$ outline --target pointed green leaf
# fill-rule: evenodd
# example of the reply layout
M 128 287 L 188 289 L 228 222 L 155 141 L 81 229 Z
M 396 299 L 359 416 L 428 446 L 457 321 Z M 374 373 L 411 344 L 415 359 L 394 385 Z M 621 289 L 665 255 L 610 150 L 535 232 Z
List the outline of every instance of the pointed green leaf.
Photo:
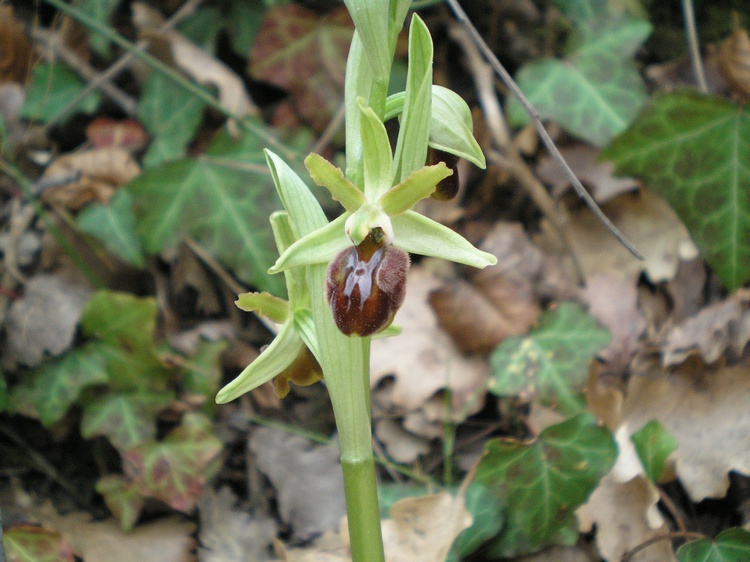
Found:
M 625 130 L 647 99 L 645 85 L 631 56 L 651 32 L 651 25 L 645 20 L 623 18 L 618 14 L 603 12 L 600 16 L 576 27 L 571 49 L 564 60 L 547 59 L 529 64 L 521 68 L 516 77 L 519 86 L 543 119 L 554 119 L 567 131 L 598 146 L 606 145 L 613 137 Z M 528 122 L 528 116 L 518 101 L 513 97 L 508 104 L 509 121 L 515 126 Z
M 78 105 L 68 110 L 62 115 L 57 116 L 67 105 L 69 101 L 77 97 L 80 92 L 84 89 L 85 85 L 71 69 L 59 63 L 57 64 L 39 64 L 34 67 L 32 79 L 26 98 L 26 102 L 20 112 L 21 117 L 28 119 L 46 122 L 54 118 L 66 119 L 77 111 L 92 113 L 98 107 L 101 97 L 98 92 L 93 92 L 84 97 Z
M 269 319 L 278 324 L 285 322 L 289 313 L 289 303 L 266 292 L 261 293 L 251 292 L 247 292 L 239 295 L 235 303 L 238 308 L 248 312 L 254 312 Z
M 565 414 L 576 414 L 583 410 L 585 406 L 581 395 L 582 387 L 588 375 L 588 365 L 595 355 L 609 343 L 611 336 L 607 330 L 598 326 L 595 320 L 585 312 L 580 305 L 570 302 L 562 302 L 554 309 L 544 313 L 535 327 L 527 335 L 507 338 L 493 352 L 491 358 L 493 376 L 488 387 L 492 393 L 503 396 L 522 395 L 528 398 L 535 396 L 542 404 L 556 407 Z
M 432 70 L 433 48 L 431 36 L 425 24 L 418 15 L 414 13 L 409 32 L 409 57 L 406 92 L 394 160 L 396 181 L 403 181 L 414 171 L 422 167 L 426 160 L 430 128 L 432 89 Z
M 216 403 L 226 403 L 254 389 L 272 379 L 292 363 L 299 353 L 303 344 L 290 321 L 281 327 L 279 332 L 269 346 L 247 367 L 230 383 L 221 389 L 216 397 Z
M 291 268 L 317 264 L 326 264 L 338 253 L 352 244 L 345 234 L 345 224 L 349 216 L 347 212 L 330 223 L 300 239 L 287 249 L 268 272 L 274 274 Z
M 183 88 L 176 88 L 173 81 L 159 72 L 152 71 L 144 84 L 136 115 L 152 137 L 143 161 L 144 167 L 151 168 L 167 161 L 175 160 L 184 156 L 188 145 L 193 138 L 202 119 L 205 104 L 194 94 Z
M 126 186 L 133 197 L 133 205 L 138 225 L 138 232 L 147 252 L 156 253 L 175 247 L 190 235 L 213 257 L 234 270 L 238 277 L 260 289 L 279 294 L 283 292 L 282 280 L 270 277 L 265 273 L 273 261 L 273 243 L 266 217 L 278 204 L 268 179 L 268 173 L 258 141 L 246 134 L 237 142 L 223 130 L 212 142 L 205 154 L 197 158 L 176 161 L 147 170 Z
M 750 559 L 750 532 L 742 528 L 731 528 L 723 531 L 713 540 L 707 539 L 700 539 L 689 542 L 681 546 L 677 551 L 677 558 L 679 562 L 742 562 Z
M 729 290 L 734 290 L 750 279 L 750 162 L 750 109 L 725 99 L 684 91 L 668 94 L 658 95 L 632 126 L 603 152 L 602 156 L 614 160 L 618 173 L 639 177 L 651 190 L 664 197 L 685 224 L 704 258 L 713 268 Z
M 657 483 L 662 474 L 667 459 L 672 452 L 677 449 L 678 442 L 664 427 L 658 420 L 651 420 L 639 431 L 630 435 L 645 471 L 646 475 L 652 482 Z
M 345 76 L 345 117 L 346 175 L 357 187 L 364 188 L 364 155 L 361 132 L 362 116 L 359 107 L 358 99 L 369 100 L 371 94 L 373 77 L 367 65 L 361 63 L 366 57 L 359 33 L 355 32 L 350 47 Z
M 98 480 L 96 484 L 96 491 L 103 496 L 108 508 L 118 520 L 120 525 L 120 529 L 125 533 L 129 532 L 133 528 L 141 513 L 144 503 L 144 499 L 135 487 L 120 476 L 114 475 L 109 475 Z
M 305 164 L 314 182 L 319 186 L 324 187 L 329 190 L 333 199 L 337 201 L 349 212 L 353 212 L 366 202 L 363 194 L 354 184 L 344 177 L 343 171 L 335 166 L 320 155 L 312 153 L 305 160 Z
M 442 162 L 433 166 L 424 166 L 410 174 L 406 179 L 389 190 L 381 197 L 379 203 L 388 215 L 396 215 L 410 209 L 419 201 L 431 195 L 435 190 L 437 183 L 454 173 Z
M 391 221 L 393 226 L 395 244 L 410 253 L 439 258 L 479 268 L 483 268 L 497 263 L 497 258 L 493 255 L 475 248 L 470 242 L 451 229 L 413 211 L 406 211 L 405 213 L 392 217 Z
M 145 264 L 145 259 L 141 245 L 136 232 L 136 221 L 132 206 L 132 197 L 127 190 L 119 190 L 107 205 L 95 203 L 88 206 L 77 216 L 76 223 L 81 230 L 97 238 L 114 255 L 129 264 L 142 269 Z
M 372 109 L 365 106 L 361 99 L 359 105 L 361 117 L 361 129 L 364 165 L 364 189 L 367 200 L 372 202 L 376 200 L 392 186 L 393 173 L 391 169 L 393 161 L 389 139 L 385 127 Z
M 474 481 L 467 489 L 465 497 L 465 507 L 471 513 L 473 521 L 471 526 L 460 533 L 456 538 L 451 549 L 452 560 L 458 561 L 474 552 L 485 542 L 499 533 L 503 526 L 505 502 L 503 498 L 497 496 L 492 488 Z
M 163 392 L 127 392 L 99 396 L 84 407 L 81 423 L 81 434 L 84 438 L 89 439 L 99 435 L 107 437 L 114 447 L 122 453 L 129 449 L 154 438 L 156 434 L 156 414 L 167 407 L 174 398 L 173 393 Z
M 220 386 L 222 375 L 221 355 L 228 348 L 228 342 L 224 340 L 211 341 L 201 340 L 195 352 L 189 357 L 185 359 L 182 367 L 184 374 L 182 381 L 184 392 L 210 398 L 214 397 Z M 202 411 L 208 415 L 213 414 L 215 409 L 215 401 L 205 403 Z
M 493 490 L 496 497 L 505 501 L 505 522 L 500 534 L 491 542 L 487 555 L 491 557 L 512 557 L 537 551 L 549 545 L 574 545 L 579 536 L 575 510 L 586 501 L 601 479 L 610 471 L 617 455 L 617 445 L 607 428 L 599 427 L 592 414 L 581 414 L 562 423 L 548 427 L 532 442 L 523 442 L 507 439 L 494 439 L 485 444 L 485 454 L 476 470 L 474 482 Z

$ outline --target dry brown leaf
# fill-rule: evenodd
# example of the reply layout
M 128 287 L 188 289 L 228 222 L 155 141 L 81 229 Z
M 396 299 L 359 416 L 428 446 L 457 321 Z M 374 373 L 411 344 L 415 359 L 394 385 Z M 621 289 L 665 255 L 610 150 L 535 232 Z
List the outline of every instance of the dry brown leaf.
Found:
M 646 327 L 646 322 L 638 307 L 636 286 L 634 282 L 609 274 L 596 274 L 587 279 L 585 288 L 582 292 L 582 298 L 589 306 L 589 313 L 610 331 L 612 339 L 607 347 L 597 355 L 606 362 L 606 371 L 611 374 L 621 374 L 627 367 L 630 359 L 635 351 L 639 339 Z
M 706 363 L 712 363 L 717 360 L 728 350 L 739 356 L 750 339 L 750 290 L 741 290 L 722 301 L 703 308 L 699 313 L 671 329 L 664 346 L 662 359 L 664 366 L 669 366 L 679 364 L 692 354 L 698 353 Z
M 41 274 L 31 279 L 25 288 L 23 297 L 13 302 L 6 318 L 6 340 L 3 348 L 2 363 L 3 368 L 13 369 L 18 365 L 33 367 L 39 365 L 47 355 L 59 355 L 69 348 L 74 338 L 82 311 L 92 293 L 92 288 L 60 275 Z
M 389 390 L 391 403 L 395 408 L 408 413 L 423 408 L 434 395 L 444 389 L 449 388 L 452 396 L 453 414 L 462 418 L 482 408 L 483 399 L 476 394 L 484 387 L 488 374 L 488 365 L 484 360 L 462 356 L 446 333 L 439 329 L 435 313 L 427 302 L 429 294 L 440 286 L 440 281 L 420 267 L 412 267 L 407 280 L 407 296 L 403 306 L 396 316 L 395 324 L 403 329 L 399 337 L 378 339 L 372 342 L 371 365 L 371 386 L 376 387 L 384 377 L 394 376 L 393 383 Z
M 117 188 L 135 178 L 140 172 L 140 168 L 129 152 L 121 148 L 111 147 L 109 148 L 93 149 L 65 155 L 58 158 L 45 170 L 44 179 L 50 183 L 62 182 L 44 192 L 43 197 L 45 201 L 56 204 L 71 210 L 77 210 L 91 201 L 106 203 L 114 194 Z
M 419 456 L 429 452 L 429 445 L 426 439 L 413 434 L 405 430 L 400 423 L 393 419 L 389 418 L 379 419 L 375 424 L 374 431 L 378 439 L 382 442 L 391 458 L 396 462 L 405 464 L 409 464 L 415 462 Z
M 266 474 L 276 490 L 280 516 L 283 521 L 291 525 L 296 539 L 306 540 L 337 525 L 346 511 L 343 486 L 343 476 L 339 460 L 340 450 L 336 445 L 312 445 L 309 440 L 289 433 L 280 429 L 267 427 L 258 429 L 250 437 L 249 447 L 255 457 L 259 469 Z
M 174 291 L 177 295 L 190 286 L 198 293 L 195 305 L 196 310 L 208 316 L 221 312 L 222 304 L 219 299 L 216 288 L 202 263 L 188 246 L 183 244 L 178 248 L 174 259 L 170 260 L 173 266 L 171 270 Z
M 24 83 L 28 77 L 31 66 L 33 51 L 30 43 L 21 25 L 13 15 L 13 6 L 3 4 L 0 8 L 0 84 L 7 83 Z
M 667 289 L 672 302 L 671 318 L 672 322 L 680 322 L 696 314 L 704 303 L 704 291 L 707 275 L 705 262 L 700 258 L 679 262 L 675 277 L 667 283 Z
M 588 208 L 581 207 L 571 212 L 569 229 L 573 248 L 587 278 L 596 273 L 608 273 L 628 278 L 636 277 L 644 270 L 652 282 L 666 281 L 674 277 L 679 260 L 691 259 L 697 255 L 697 251 L 686 230 L 666 201 L 646 189 L 636 193 L 622 195 L 604 205 L 602 209 L 615 225 L 625 236 L 645 257 L 645 261 L 638 260 L 601 225 Z M 555 248 L 557 236 L 550 232 L 549 225 L 543 220 L 544 233 L 538 240 L 541 246 Z
M 274 543 L 274 552 L 278 559 L 287 562 L 351 562 L 351 555 L 347 545 L 343 544 L 342 537 L 346 536 L 348 542 L 348 530 L 346 526 L 346 518 L 343 518 L 340 530 L 331 530 L 327 531 L 311 545 L 304 548 L 288 549 L 278 539 Z
M 750 97 L 750 36 L 746 30 L 738 27 L 734 31 L 731 36 L 721 44 L 718 55 L 718 63 L 719 69 L 722 75 L 734 92 L 746 97 Z
M 158 560 L 160 562 L 194 562 L 195 539 L 191 536 L 195 529 L 195 524 L 181 517 L 175 516 L 160 519 L 154 522 L 137 526 L 134 530 L 126 534 L 121 531 L 118 524 L 113 518 L 104 521 L 92 522 L 90 514 L 79 512 L 62 515 L 58 514 L 50 502 L 33 511 L 33 515 L 44 524 L 60 532 L 72 545 L 74 553 L 86 562 L 125 562 Z
M 446 492 L 436 494 L 399 500 L 391 507 L 391 518 L 382 522 L 383 540 L 388 562 L 440 562 L 444 561 L 456 537 L 472 524 L 472 515 L 465 509 L 463 493 L 454 496 Z
M 657 419 L 678 442 L 678 447 L 673 454 L 679 479 L 693 501 L 698 502 L 706 498 L 724 497 L 729 485 L 728 472 L 733 471 L 750 474 L 750 368 L 746 364 L 716 370 L 701 366 L 690 374 L 683 372 L 676 375 L 666 376 L 660 373 L 652 373 L 647 376 L 633 376 L 629 382 L 626 399 L 623 408 L 623 418 L 631 428 L 639 429 L 652 419 Z
M 577 145 L 570 148 L 564 148 L 560 151 L 575 174 L 590 191 L 598 203 L 603 203 L 625 192 L 632 191 L 637 188 L 638 182 L 631 178 L 613 177 L 614 163 L 606 161 L 602 162 L 598 161 L 600 150 L 589 145 Z M 536 169 L 538 175 L 543 181 L 552 185 L 553 194 L 558 196 L 571 185 L 568 177 L 554 158 L 550 156 L 542 156 Z
M 105 117 L 100 117 L 93 120 L 86 128 L 86 136 L 95 148 L 118 147 L 133 152 L 144 148 L 148 140 L 148 135 L 141 124 L 133 119 L 117 120 Z

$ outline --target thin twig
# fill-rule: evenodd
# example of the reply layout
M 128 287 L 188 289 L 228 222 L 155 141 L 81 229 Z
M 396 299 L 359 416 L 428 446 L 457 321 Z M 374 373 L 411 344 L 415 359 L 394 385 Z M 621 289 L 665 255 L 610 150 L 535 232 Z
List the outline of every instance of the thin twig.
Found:
M 583 186 L 558 150 L 541 121 L 539 115 L 486 43 L 456 0 L 446 0 L 457 19 L 466 29 L 469 35 L 493 69 L 505 85 L 519 101 L 531 118 L 533 123 L 544 143 L 554 158 L 563 169 L 570 179 L 575 190 L 599 220 L 613 235 L 621 243 L 637 258 L 643 260 L 642 256 L 600 209 L 592 197 Z
M 688 532 L 687 528 L 678 508 L 668 495 L 661 487 L 657 487 L 660 499 L 673 518 L 680 532 Z
M 688 41 L 689 51 L 694 74 L 700 91 L 707 94 L 708 89 L 701 57 L 695 19 L 695 15 L 692 0 L 682 0 L 682 6 L 685 29 Z
M 673 532 L 654 537 L 642 543 L 628 551 L 622 557 L 620 562 L 626 562 L 635 556 L 639 552 L 652 545 L 666 540 L 681 539 L 689 540 L 707 538 L 704 534 L 693 532 Z

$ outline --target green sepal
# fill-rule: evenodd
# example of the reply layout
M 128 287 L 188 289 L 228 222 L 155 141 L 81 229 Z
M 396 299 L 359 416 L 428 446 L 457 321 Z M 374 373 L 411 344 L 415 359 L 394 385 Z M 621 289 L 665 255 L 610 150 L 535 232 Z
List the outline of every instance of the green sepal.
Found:
M 414 171 L 423 166 L 426 160 L 430 130 L 433 45 L 429 30 L 418 15 L 414 13 L 409 32 L 409 58 L 406 89 L 403 109 L 394 160 L 394 177 L 401 182 Z
M 379 205 L 366 203 L 347 219 L 345 226 L 345 232 L 351 242 L 357 247 L 361 243 L 373 229 L 380 228 L 385 236 L 385 242 L 392 242 L 394 233 L 389 216 L 385 213 Z
M 329 190 L 333 199 L 339 202 L 348 212 L 355 212 L 359 207 L 365 203 L 365 198 L 362 192 L 350 181 L 345 177 L 343 171 L 321 156 L 312 152 L 306 158 L 304 162 L 307 169 L 314 182 L 319 186 L 324 187 Z
M 371 336 L 373 340 L 396 336 L 400 335 L 402 332 L 402 328 L 393 324 L 391 324 L 383 330 Z
M 408 252 L 452 261 L 479 268 L 483 268 L 497 263 L 497 258 L 493 255 L 475 248 L 470 242 L 451 229 L 413 211 L 407 211 L 391 218 L 395 239 L 399 247 Z
M 285 322 L 289 314 L 289 302 L 274 296 L 267 292 L 258 293 L 256 292 L 247 292 L 239 295 L 235 303 L 238 308 L 248 312 L 253 312 L 263 316 L 278 324 Z
M 231 382 L 220 390 L 216 397 L 217 404 L 226 403 L 254 389 L 267 382 L 287 368 L 296 359 L 304 344 L 295 330 L 291 322 L 287 322 L 281 328 L 278 334 L 267 348 Z
M 365 195 L 368 201 L 375 201 L 393 185 L 392 165 L 393 161 L 389 139 L 385 127 L 373 110 L 365 105 L 363 100 L 358 100 L 361 119 L 361 129 L 364 164 L 364 187 Z
M 327 263 L 339 252 L 352 244 L 345 234 L 344 226 L 347 220 L 351 215 L 345 212 L 335 220 L 303 237 L 289 247 L 269 270 L 269 274 L 274 274 L 295 267 Z
M 321 360 L 315 325 L 311 311 L 307 309 L 295 311 L 293 318 L 293 322 L 298 335 L 299 335 L 304 343 L 318 361 L 320 363 Z
M 393 187 L 380 198 L 379 203 L 383 210 L 390 216 L 398 215 L 410 209 L 419 201 L 429 196 L 435 191 L 437 183 L 454 173 L 441 161 L 438 165 L 424 166 L 410 174 L 405 180 Z
M 286 211 L 276 211 L 271 214 L 270 219 L 271 226 L 279 255 L 282 255 L 297 239 L 294 232 L 290 217 Z M 285 271 L 284 273 L 286 286 L 290 304 L 295 308 L 302 306 L 309 306 L 309 291 L 307 286 L 305 273 L 301 271 Z

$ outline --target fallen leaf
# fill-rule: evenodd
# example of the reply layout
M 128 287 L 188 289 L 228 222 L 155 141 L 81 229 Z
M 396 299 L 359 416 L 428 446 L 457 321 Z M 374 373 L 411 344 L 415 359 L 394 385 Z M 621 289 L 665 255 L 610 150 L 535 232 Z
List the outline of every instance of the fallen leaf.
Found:
M 407 296 L 404 304 L 395 317 L 394 323 L 403 330 L 398 337 L 377 339 L 372 342 L 371 361 L 371 384 L 374 388 L 386 377 L 393 377 L 393 384 L 389 388 L 389 400 L 395 408 L 408 413 L 421 409 L 440 391 L 447 389 L 452 396 L 452 410 L 450 415 L 459 421 L 482 408 L 484 399 L 481 391 L 486 383 L 489 369 L 486 361 L 476 357 L 465 357 L 460 354 L 448 335 L 439 328 L 435 313 L 427 302 L 430 293 L 440 286 L 440 281 L 420 267 L 412 267 L 407 278 Z M 438 398 L 440 414 L 435 422 L 438 431 L 445 411 L 443 398 Z
M 8 562 L 23 562 L 27 561 L 40 562 L 74 562 L 74 557 L 70 546 L 64 538 L 57 531 L 36 525 L 26 524 L 6 526 L 0 547 L 0 555 L 4 553 L 7 557 Z
M 750 66 L 750 36 L 746 30 L 739 27 L 736 27 L 731 36 L 721 44 L 718 55 L 718 66 L 721 73 L 734 92 L 746 98 L 750 95 L 750 72 L 748 69 Z
M 148 135 L 140 124 L 136 121 L 132 119 L 117 120 L 105 117 L 98 117 L 91 122 L 86 128 L 86 136 L 95 148 L 107 148 L 111 147 L 122 148 L 132 152 L 142 149 L 148 141 Z
M 603 203 L 625 192 L 632 191 L 638 187 L 638 182 L 631 178 L 614 177 L 614 164 L 606 161 L 599 161 L 600 150 L 590 145 L 581 144 L 570 148 L 561 148 L 561 153 L 566 161 L 583 185 L 588 188 L 598 203 Z M 571 185 L 568 176 L 553 157 L 545 155 L 540 160 L 535 171 L 543 181 L 552 185 L 553 194 L 558 197 Z
M 343 486 L 343 476 L 339 460 L 340 450 L 336 445 L 313 445 L 306 439 L 275 428 L 266 427 L 254 431 L 250 438 L 249 447 L 254 456 L 260 470 L 267 475 L 277 492 L 278 509 L 281 519 L 292 527 L 294 536 L 297 540 L 306 540 L 336 526 L 346 511 Z
M 0 43 L 3 47 L 0 51 L 0 84 L 12 82 L 21 84 L 25 82 L 31 69 L 33 50 L 21 24 L 14 16 L 12 5 L 2 5 L 0 9 Z
M 384 418 L 376 421 L 374 429 L 375 436 L 383 443 L 389 455 L 395 462 L 405 464 L 410 464 L 416 461 L 420 455 L 426 454 L 429 450 L 429 445 L 427 440 L 411 433 L 405 430 L 402 425 L 395 420 L 390 418 Z
M 686 320 L 669 331 L 662 353 L 663 366 L 669 366 L 679 364 L 692 354 L 698 353 L 706 363 L 712 363 L 720 358 L 727 350 L 731 350 L 736 356 L 740 356 L 750 338 L 750 290 L 741 290 L 729 296 L 726 300 L 705 307 L 696 315 Z
M 93 149 L 60 156 L 45 170 L 44 179 L 56 185 L 43 193 L 43 200 L 76 211 L 90 201 L 107 202 L 114 195 L 116 188 L 123 185 L 139 175 L 140 168 L 129 152 L 122 148 L 112 147 L 110 148 Z
M 269 560 L 268 547 L 272 542 L 277 532 L 276 522 L 268 516 L 250 513 L 236 509 L 237 499 L 228 487 L 223 487 L 217 492 L 208 489 L 199 502 L 200 520 L 199 542 L 201 546 L 198 551 L 201 562 L 237 562 L 243 560 L 258 562 Z
M 705 262 L 699 258 L 689 260 L 680 260 L 675 277 L 667 283 L 667 290 L 672 301 L 671 320 L 678 323 L 698 313 L 705 300 L 704 291 L 707 275 Z
M 332 529 L 326 532 L 312 544 L 304 548 L 287 549 L 285 545 L 276 539 L 274 545 L 274 552 L 278 559 L 287 562 L 351 562 L 351 554 L 347 545 L 341 540 L 345 535 L 348 542 L 348 530 L 346 526 L 346 517 L 342 521 L 341 527 L 337 530 Z
M 750 432 L 750 410 L 746 407 L 750 400 L 750 367 L 743 365 L 714 369 L 701 366 L 691 373 L 683 372 L 669 376 L 657 372 L 630 378 L 622 416 L 630 428 L 639 429 L 652 419 L 657 419 L 677 441 L 678 446 L 672 457 L 675 461 L 677 476 L 693 501 L 698 502 L 706 498 L 724 497 L 729 485 L 728 472 L 750 473 L 750 449 L 747 436 Z
M 6 337 L 2 355 L 2 364 L 4 368 L 13 369 L 20 364 L 30 367 L 38 366 L 47 355 L 57 356 L 69 348 L 73 340 L 84 308 L 92 294 L 92 289 L 85 285 L 60 275 L 41 274 L 32 278 L 26 286 L 23 297 L 13 302 L 8 312 L 5 325 Z
M 382 522 L 383 540 L 388 562 L 441 562 L 445 560 L 456 537 L 473 522 L 471 515 L 464 506 L 464 496 L 461 492 L 455 497 L 446 491 L 438 494 L 401 499 L 391 507 L 391 518 Z

